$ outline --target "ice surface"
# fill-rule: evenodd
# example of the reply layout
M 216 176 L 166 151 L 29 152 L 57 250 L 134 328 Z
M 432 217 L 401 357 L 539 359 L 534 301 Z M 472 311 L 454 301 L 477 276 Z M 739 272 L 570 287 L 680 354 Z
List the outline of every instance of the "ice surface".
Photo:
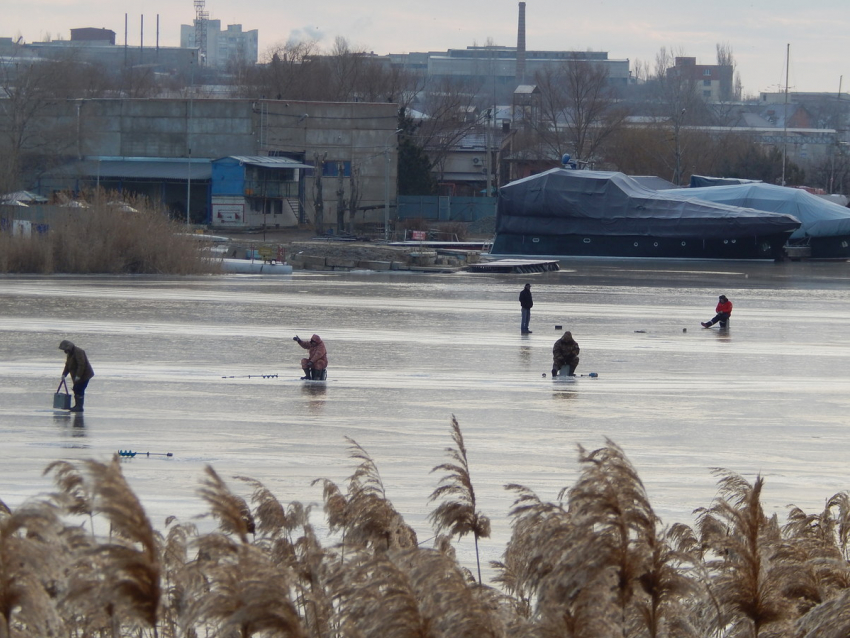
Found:
M 451 414 L 457 415 L 464 436 L 480 510 L 493 520 L 493 538 L 482 542 L 483 560 L 499 559 L 509 536 L 510 483 L 524 484 L 549 501 L 577 479 L 576 444 L 594 449 L 610 438 L 624 449 L 647 487 L 652 504 L 665 523 L 692 522 L 692 509 L 709 504 L 717 491 L 711 468 L 722 467 L 750 477 L 765 475 L 764 508 L 784 518 L 789 502 L 813 512 L 832 494 L 848 488 L 850 345 L 850 270 L 845 263 L 713 263 L 577 260 L 562 262 L 562 272 L 530 275 L 300 273 L 280 278 L 244 275 L 196 278 L 92 277 L 0 277 L 0 499 L 13 507 L 52 488 L 42 469 L 53 460 L 108 459 L 119 450 L 171 453 L 175 456 L 128 459 L 122 469 L 158 528 L 169 514 L 185 519 L 207 511 L 196 492 L 205 464 L 211 464 L 233 489 L 248 497 L 250 490 L 231 477 L 242 474 L 263 482 L 281 500 L 321 504 L 321 488 L 310 481 L 327 477 L 342 485 L 354 468 L 344 437 L 355 439 L 375 459 L 391 501 L 424 542 L 431 537 L 428 497 L 442 475 L 429 470 L 446 460 Z M 50 408 L 65 356 L 56 347 L 66 337 L 86 350 L 97 373 L 88 389 L 85 415 L 55 412 Z M 579 373 L 598 372 L 598 379 L 552 380 L 549 376 L 556 324 L 572 332 L 582 349 Z M 325 384 L 301 383 L 298 363 L 304 352 L 290 338 L 321 334 L 329 349 L 329 379 Z M 703 330 L 699 324 L 712 316 L 719 293 L 736 304 L 729 331 Z M 520 335 L 518 294 L 526 280 L 533 284 L 532 335 Z M 471 568 L 472 540 L 459 542 L 459 555 Z

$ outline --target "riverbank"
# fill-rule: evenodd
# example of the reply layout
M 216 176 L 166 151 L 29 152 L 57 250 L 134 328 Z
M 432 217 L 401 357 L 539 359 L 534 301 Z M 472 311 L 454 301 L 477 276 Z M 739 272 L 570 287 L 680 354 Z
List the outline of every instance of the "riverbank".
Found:
M 331 236 L 318 238 L 312 230 L 286 229 L 265 232 L 219 233 L 228 239 L 224 252 L 228 258 L 274 259 L 285 262 L 300 270 L 327 271 L 376 270 L 382 271 L 401 270 L 445 270 L 457 269 L 479 261 L 481 250 L 438 249 L 416 246 L 391 246 L 381 240 L 373 240 L 366 238 L 342 239 Z

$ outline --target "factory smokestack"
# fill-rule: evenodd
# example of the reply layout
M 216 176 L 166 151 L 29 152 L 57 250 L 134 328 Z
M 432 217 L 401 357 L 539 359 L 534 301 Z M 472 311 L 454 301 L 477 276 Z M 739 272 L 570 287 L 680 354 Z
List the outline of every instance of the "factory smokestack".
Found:
M 526 2 L 519 2 L 518 29 L 516 53 L 516 85 L 525 84 L 526 64 L 526 33 L 525 14 Z

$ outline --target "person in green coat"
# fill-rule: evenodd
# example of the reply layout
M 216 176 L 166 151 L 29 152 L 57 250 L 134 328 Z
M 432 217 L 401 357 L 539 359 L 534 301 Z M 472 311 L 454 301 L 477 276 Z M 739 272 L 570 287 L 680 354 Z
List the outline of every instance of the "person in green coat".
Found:
M 552 376 L 555 377 L 560 369 L 565 366 L 569 366 L 568 376 L 574 376 L 577 367 L 579 363 L 580 348 L 576 341 L 574 340 L 570 331 L 566 331 L 560 339 L 556 341 L 553 347 L 553 359 Z

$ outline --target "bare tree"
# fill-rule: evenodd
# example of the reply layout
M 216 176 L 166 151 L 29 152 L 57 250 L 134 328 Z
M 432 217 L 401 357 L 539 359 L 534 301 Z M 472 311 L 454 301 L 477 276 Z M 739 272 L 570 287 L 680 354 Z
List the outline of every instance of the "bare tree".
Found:
M 725 102 L 732 101 L 738 101 L 742 98 L 740 90 L 741 84 L 740 77 L 737 71 L 737 65 L 731 45 L 727 43 L 716 43 L 716 62 L 718 66 L 731 68 L 730 84 L 721 83 L 720 100 Z
M 348 202 L 349 214 L 348 232 L 353 234 L 354 230 L 355 218 L 357 210 L 360 204 L 361 197 L 360 184 L 360 179 L 361 169 L 359 164 L 352 162 L 349 180 L 349 198 Z
M 576 158 L 591 160 L 602 142 L 621 126 L 627 114 L 626 110 L 617 104 L 616 97 L 610 84 L 606 67 L 583 60 L 568 60 L 556 70 L 540 72 L 534 77 L 542 97 L 542 121 L 537 130 L 545 144 L 560 156 L 569 149 Z
M 237 95 L 244 97 L 263 97 L 271 99 L 308 99 L 307 89 L 311 68 L 310 59 L 317 51 L 316 42 L 288 42 L 284 45 L 271 48 L 266 54 L 264 63 L 249 69 L 245 75 L 243 83 L 237 88 Z
M 478 114 L 479 86 L 475 80 L 443 78 L 427 86 L 422 104 L 424 118 L 418 122 L 416 133 L 416 141 L 428 154 L 432 167 L 436 167 L 442 172 L 446 158 L 451 150 L 456 144 L 480 125 Z
M 327 152 L 322 154 L 314 153 L 314 174 L 315 178 L 314 185 L 315 232 L 320 235 L 324 233 L 324 213 L 323 190 L 322 180 L 325 161 L 327 158 Z
M 336 231 L 341 234 L 345 229 L 345 216 L 346 206 L 344 182 L 344 170 L 345 164 L 341 161 L 337 161 L 338 181 L 336 194 L 337 196 L 337 210 Z
M 50 115 L 56 115 L 56 107 L 64 98 L 73 96 L 69 82 L 73 76 L 71 67 L 67 61 L 55 61 L 33 60 L 14 56 L 9 58 L 0 59 L 0 185 L 12 189 L 21 187 L 25 156 L 59 155 L 73 144 L 73 132 L 68 130 L 61 121 Z
M 672 144 L 668 158 L 668 162 L 672 175 L 672 181 L 678 185 L 682 183 L 684 144 L 684 128 L 687 123 L 694 120 L 696 113 L 703 111 L 705 106 L 697 92 L 697 81 L 695 75 L 688 72 L 687 67 L 676 65 L 676 59 L 682 56 L 682 52 L 662 47 L 656 56 L 653 80 L 655 87 L 655 98 L 659 107 L 660 125 L 671 134 L 669 140 Z

